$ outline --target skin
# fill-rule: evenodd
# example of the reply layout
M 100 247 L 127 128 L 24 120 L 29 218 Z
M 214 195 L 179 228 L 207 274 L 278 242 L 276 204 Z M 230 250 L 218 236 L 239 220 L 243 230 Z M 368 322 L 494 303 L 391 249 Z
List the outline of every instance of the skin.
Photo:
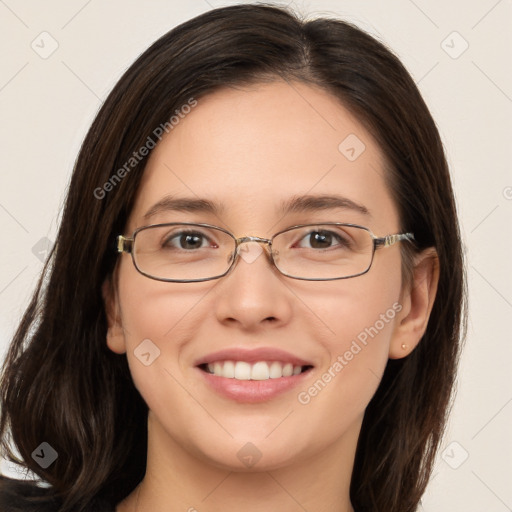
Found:
M 431 250 L 418 256 L 411 286 L 402 282 L 399 244 L 377 251 L 370 272 L 352 279 L 319 282 L 294 280 L 281 275 L 270 263 L 264 251 L 252 263 L 240 258 L 231 273 L 221 279 L 197 283 L 166 283 L 149 279 L 137 272 L 128 253 L 121 255 L 112 281 L 106 281 L 103 289 L 109 322 L 108 345 L 113 352 L 126 355 L 135 385 L 149 406 L 147 473 L 141 484 L 117 508 L 117 512 L 174 510 L 207 512 L 243 509 L 249 512 L 262 512 L 267 510 L 325 512 L 334 510 L 354 512 L 348 495 L 355 451 L 365 408 L 376 391 L 388 359 L 405 357 L 412 351 L 424 333 L 436 292 L 438 273 L 435 255 Z M 331 94 L 304 84 L 276 82 L 235 89 L 225 89 L 206 96 L 153 150 L 124 234 L 129 235 L 139 226 L 161 222 L 206 222 L 229 229 L 236 236 L 252 235 L 269 238 L 277 231 L 298 223 L 338 221 L 366 225 L 378 236 L 400 232 L 398 212 L 383 178 L 384 163 L 381 151 L 365 129 Z M 233 346 L 280 348 L 313 362 L 314 367 L 305 385 L 260 404 L 237 403 L 217 394 L 199 378 L 193 361 L 211 352 Z M 318 380 L 366 327 L 371 326 L 397 302 L 402 307 L 351 361 L 306 405 L 299 402 L 296 395 Z M 337 209 L 279 216 L 274 209 L 281 200 L 304 194 L 338 193 L 369 208 L 371 217 L 352 210 Z M 206 198 L 226 205 L 221 215 L 165 212 L 145 221 L 143 214 L 166 194 Z M 352 163 L 337 148 L 349 134 L 356 134 L 366 145 L 365 151 Z M 160 349 L 160 356 L 147 367 L 133 355 L 137 346 L 148 337 Z M 256 446 L 262 457 L 251 467 L 244 466 L 236 454 L 248 441 Z

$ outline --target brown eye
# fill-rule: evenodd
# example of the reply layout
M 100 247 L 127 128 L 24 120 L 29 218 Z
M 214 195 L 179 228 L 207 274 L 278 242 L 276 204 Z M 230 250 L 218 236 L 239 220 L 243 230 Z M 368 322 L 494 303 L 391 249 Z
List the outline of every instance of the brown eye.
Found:
M 208 246 L 208 239 L 204 234 L 196 231 L 181 231 L 179 232 L 167 237 L 162 241 L 162 248 L 192 250 L 202 248 Z M 202 244 L 206 243 L 206 245 Z
M 332 231 L 322 230 L 318 230 L 316 231 L 312 231 L 302 238 L 298 247 L 318 249 L 327 249 L 338 246 L 341 247 L 349 247 L 349 241 L 339 234 Z M 308 245 L 303 245 L 304 240 Z

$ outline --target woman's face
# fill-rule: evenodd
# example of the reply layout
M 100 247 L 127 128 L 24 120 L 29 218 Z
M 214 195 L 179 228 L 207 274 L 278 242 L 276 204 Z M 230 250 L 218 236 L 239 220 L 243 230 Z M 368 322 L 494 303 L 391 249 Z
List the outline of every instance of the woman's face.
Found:
M 119 256 L 116 301 L 113 309 L 121 334 L 108 340 L 111 350 L 126 354 L 134 382 L 150 409 L 150 434 L 152 441 L 223 468 L 270 469 L 303 462 L 317 453 L 337 454 L 355 445 L 365 409 L 378 386 L 389 356 L 395 348 L 394 333 L 400 321 L 402 276 L 399 244 L 376 252 L 370 272 L 355 278 L 329 281 L 302 281 L 283 276 L 273 267 L 262 245 L 248 244 L 231 273 L 217 280 L 189 283 L 169 283 L 150 279 L 137 272 L 129 254 Z M 366 226 L 379 237 L 399 232 L 399 217 L 384 180 L 383 155 L 364 127 L 333 97 L 322 90 L 298 83 L 277 82 L 240 89 L 226 89 L 206 96 L 162 139 L 150 156 L 125 235 L 144 225 L 172 222 L 208 223 L 228 229 L 237 237 L 253 235 L 270 239 L 274 233 L 296 224 L 342 222 Z M 238 376 L 257 362 L 309 365 L 313 368 L 298 375 L 261 380 L 243 380 L 207 374 L 200 362 L 211 362 L 229 373 L 225 360 L 235 361 Z M 281 212 L 282 203 L 303 196 L 340 196 L 366 208 L 368 213 L 346 205 Z M 176 211 L 152 206 L 167 198 L 205 199 L 218 206 L 217 214 L 204 210 Z M 283 367 L 273 364 L 277 373 Z

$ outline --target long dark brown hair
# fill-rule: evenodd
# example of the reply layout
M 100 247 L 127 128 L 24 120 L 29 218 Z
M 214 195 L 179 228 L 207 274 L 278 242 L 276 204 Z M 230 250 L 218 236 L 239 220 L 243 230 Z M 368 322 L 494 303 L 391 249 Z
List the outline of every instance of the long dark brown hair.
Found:
M 414 512 L 427 485 L 450 407 L 458 357 L 466 323 L 466 292 L 464 263 L 453 192 L 444 151 L 436 126 L 410 74 L 386 46 L 348 22 L 326 18 L 303 21 L 295 14 L 275 6 L 246 4 L 211 10 L 169 31 L 144 52 L 120 79 L 100 109 L 82 145 L 74 169 L 56 242 L 28 307 L 10 345 L 2 370 L 0 435 L 4 457 L 25 467 L 50 485 L 45 490 L 3 477 L 0 483 L 0 508 L 14 511 L 15 494 L 25 495 L 25 510 L 42 510 L 44 504 L 60 512 L 100 510 L 99 502 L 113 507 L 130 493 L 145 475 L 147 444 L 147 406 L 133 384 L 126 357 L 112 352 L 106 346 L 107 321 L 101 290 L 116 265 L 115 236 L 124 230 L 147 160 L 147 155 L 111 187 L 103 187 L 126 163 L 174 113 L 193 98 L 200 104 L 202 96 L 224 87 L 276 80 L 297 81 L 322 87 L 342 102 L 376 139 L 386 159 L 386 180 L 398 209 L 402 232 L 414 232 L 417 245 L 402 244 L 402 261 L 410 261 L 413 252 L 435 246 L 439 257 L 440 274 L 437 294 L 425 335 L 415 350 L 405 359 L 389 360 L 381 384 L 367 408 L 359 438 L 350 491 L 354 509 L 376 512 Z M 45 441 L 59 453 L 54 463 L 44 470 L 31 455 Z

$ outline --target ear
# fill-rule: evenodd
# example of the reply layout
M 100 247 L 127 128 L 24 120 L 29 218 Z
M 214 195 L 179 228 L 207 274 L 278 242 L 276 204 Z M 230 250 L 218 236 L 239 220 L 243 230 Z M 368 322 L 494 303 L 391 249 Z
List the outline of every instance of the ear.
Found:
M 114 352 L 118 354 L 122 354 L 126 352 L 126 345 L 124 331 L 122 324 L 120 310 L 117 298 L 115 279 L 115 275 L 111 277 L 109 276 L 104 282 L 102 286 L 102 293 L 106 315 L 108 322 L 108 329 L 106 339 L 108 347 Z
M 439 262 L 437 251 L 433 248 L 428 248 L 415 257 L 412 280 L 402 290 L 400 301 L 402 308 L 396 318 L 396 322 L 389 350 L 389 359 L 397 359 L 405 357 L 417 346 L 425 332 L 436 295 L 439 278 Z

